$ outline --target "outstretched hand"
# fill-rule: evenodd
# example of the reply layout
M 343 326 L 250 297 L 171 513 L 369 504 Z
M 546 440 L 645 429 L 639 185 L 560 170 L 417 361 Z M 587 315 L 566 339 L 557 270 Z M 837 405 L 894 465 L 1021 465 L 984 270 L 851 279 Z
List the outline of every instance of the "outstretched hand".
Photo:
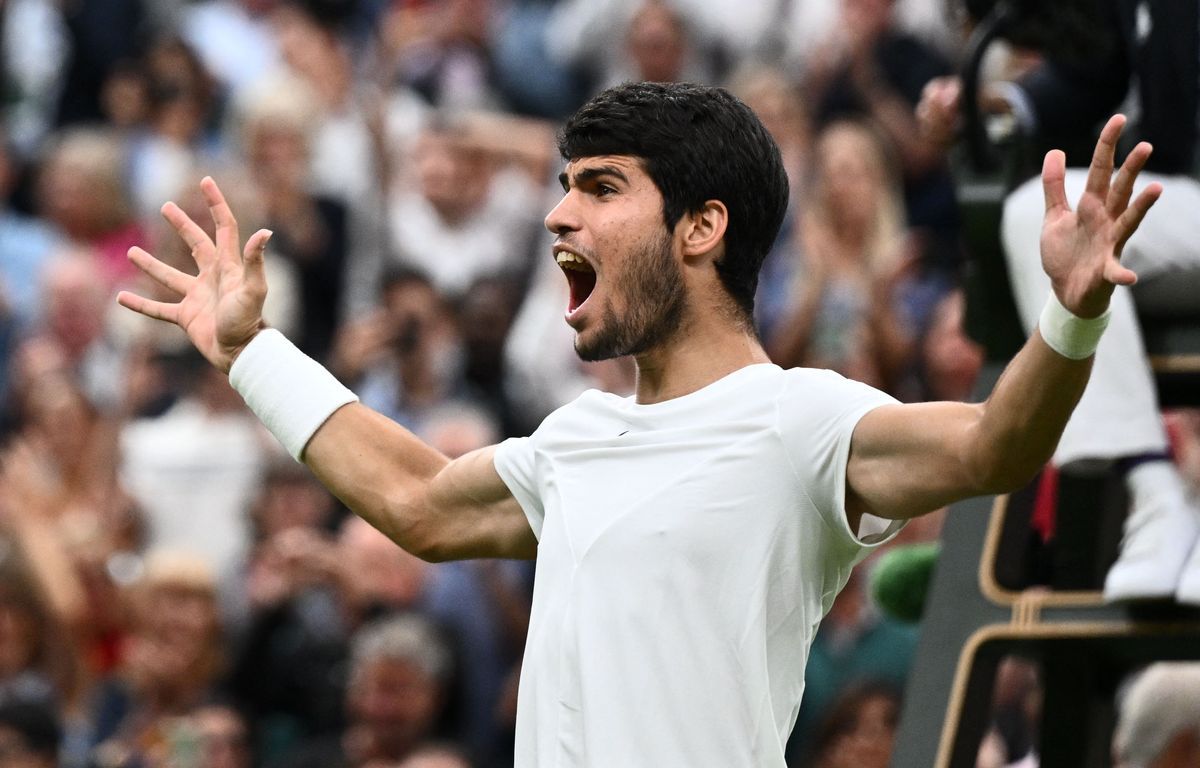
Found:
M 1119 262 L 1123 247 L 1162 192 L 1161 184 L 1151 183 L 1130 203 L 1135 182 L 1151 153 L 1151 146 L 1143 141 L 1135 147 L 1114 176 L 1113 172 L 1116 144 L 1125 123 L 1124 115 L 1114 115 L 1106 124 L 1097 143 L 1088 173 L 1084 192 L 1075 211 L 1071 210 L 1065 192 L 1065 155 L 1058 149 L 1046 154 L 1042 174 L 1046 211 L 1041 236 L 1042 263 L 1058 299 L 1064 307 L 1079 317 L 1096 317 L 1106 310 L 1115 285 L 1133 285 L 1138 276 Z
M 263 261 L 266 244 L 272 234 L 267 230 L 258 230 L 241 249 L 237 223 L 221 192 L 211 177 L 204 177 L 200 186 L 216 226 L 215 241 L 176 204 L 168 201 L 161 212 L 188 246 L 199 271 L 196 276 L 189 275 L 166 264 L 141 248 L 133 246 L 128 253 L 129 260 L 154 280 L 183 297 L 176 303 L 155 301 L 123 290 L 116 296 L 119 304 L 144 315 L 175 324 L 184 330 L 192 343 L 214 366 L 227 373 L 238 354 L 263 327 L 262 308 L 267 291 Z

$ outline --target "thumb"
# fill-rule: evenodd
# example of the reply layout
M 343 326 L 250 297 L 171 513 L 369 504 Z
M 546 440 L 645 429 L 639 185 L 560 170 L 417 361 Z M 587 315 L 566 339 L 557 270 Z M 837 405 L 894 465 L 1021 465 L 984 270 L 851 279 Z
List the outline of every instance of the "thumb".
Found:
M 267 243 L 273 235 L 272 231 L 265 229 L 260 229 L 248 239 L 243 252 L 244 280 L 247 286 L 257 293 L 265 295 L 267 288 L 265 276 L 264 260 Z
M 1128 286 L 1136 283 L 1138 278 L 1135 272 L 1124 266 L 1114 259 L 1105 265 L 1104 276 L 1107 281 L 1112 284 Z

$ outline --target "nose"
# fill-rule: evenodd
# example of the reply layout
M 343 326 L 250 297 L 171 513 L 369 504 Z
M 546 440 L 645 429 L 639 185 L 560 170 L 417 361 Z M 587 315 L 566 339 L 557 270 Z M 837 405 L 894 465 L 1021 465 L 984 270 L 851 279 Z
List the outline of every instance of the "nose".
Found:
M 552 210 L 545 216 L 544 225 L 549 231 L 557 235 L 561 235 L 574 231 L 578 231 L 581 227 L 575 202 L 576 194 L 575 190 L 569 190 Z

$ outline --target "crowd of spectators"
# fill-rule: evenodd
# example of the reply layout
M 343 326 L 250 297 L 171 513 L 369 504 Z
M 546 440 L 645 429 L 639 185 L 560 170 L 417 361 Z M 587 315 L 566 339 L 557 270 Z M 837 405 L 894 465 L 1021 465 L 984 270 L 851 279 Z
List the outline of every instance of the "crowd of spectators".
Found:
M 792 187 L 790 212 L 759 284 L 758 319 L 765 346 L 780 365 L 826 366 L 910 400 L 968 397 L 983 356 L 963 333 L 958 222 L 943 148 L 922 138 L 912 113 L 926 80 L 951 71 L 958 35 L 935 0 L 802 0 L 754 3 L 732 0 L 7 0 L 0 2 L 0 438 L 0 742 L 25 765 L 418 768 L 510 765 L 515 689 L 530 604 L 531 564 L 508 562 L 423 563 L 347 512 L 267 436 L 220 375 L 191 352 L 181 332 L 115 307 L 117 288 L 171 298 L 129 266 L 124 253 L 135 243 L 182 270 L 193 270 L 187 248 L 157 213 L 168 199 L 211 228 L 197 184 L 205 174 L 218 179 L 245 231 L 269 227 L 267 318 L 377 409 L 452 456 L 533 429 L 545 415 L 589 387 L 631 392 L 629 361 L 578 362 L 563 317 L 567 293 L 541 221 L 557 197 L 556 123 L 600 87 L 628 79 L 695 80 L 726 85 L 755 108 L 781 147 Z M 848 587 L 819 636 L 793 755 L 797 765 L 884 766 L 915 632 L 878 615 L 857 581 Z M 908 539 L 937 536 L 928 526 Z

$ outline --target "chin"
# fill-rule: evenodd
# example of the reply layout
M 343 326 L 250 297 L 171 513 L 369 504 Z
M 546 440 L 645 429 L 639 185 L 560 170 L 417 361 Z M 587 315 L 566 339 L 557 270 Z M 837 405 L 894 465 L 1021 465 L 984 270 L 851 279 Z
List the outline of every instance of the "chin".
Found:
M 580 331 L 575 337 L 574 348 L 577 355 L 581 360 L 588 362 L 597 362 L 623 356 L 627 353 L 614 348 L 614 340 L 601 334 L 594 333 L 589 337 Z

